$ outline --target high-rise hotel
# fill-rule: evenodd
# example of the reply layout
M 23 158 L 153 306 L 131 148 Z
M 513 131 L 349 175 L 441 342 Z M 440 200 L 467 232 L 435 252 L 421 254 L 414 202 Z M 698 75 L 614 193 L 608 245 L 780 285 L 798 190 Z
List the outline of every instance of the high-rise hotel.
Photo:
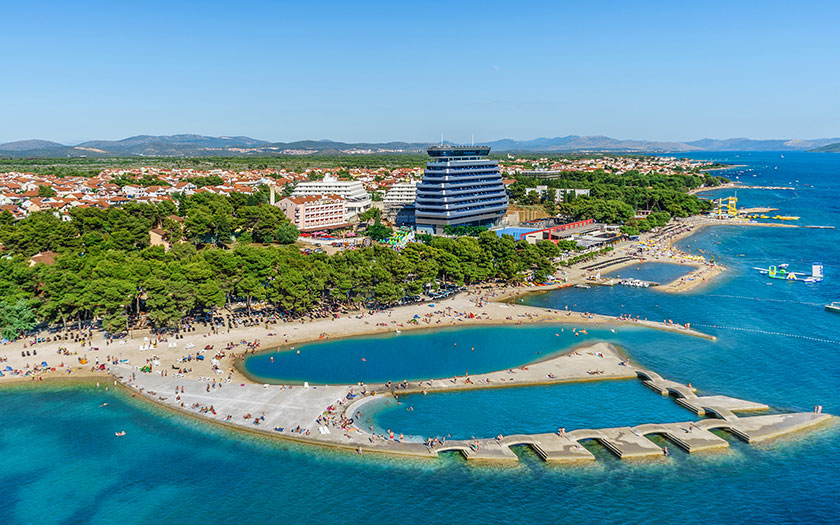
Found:
M 434 146 L 427 150 L 432 160 L 428 163 L 421 183 L 417 185 L 415 218 L 417 231 L 422 233 L 441 234 L 445 225 L 495 226 L 503 218 L 507 210 L 508 200 L 497 161 L 487 159 L 490 149 L 486 146 Z

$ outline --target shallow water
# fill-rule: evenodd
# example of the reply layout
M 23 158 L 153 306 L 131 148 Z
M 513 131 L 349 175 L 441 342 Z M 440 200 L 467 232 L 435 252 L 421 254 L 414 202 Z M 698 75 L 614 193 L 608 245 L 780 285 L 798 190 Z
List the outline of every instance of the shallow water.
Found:
M 673 281 L 692 271 L 694 268 L 688 265 L 667 263 L 649 262 L 634 265 L 603 273 L 601 277 L 612 277 L 626 279 L 636 279 L 663 284 Z
M 542 386 L 506 388 L 504 393 L 491 390 L 474 390 L 400 396 L 399 404 L 393 399 L 380 398 L 363 406 L 361 423 L 364 428 L 371 423 L 379 434 L 389 429 L 408 435 L 427 437 L 446 436 L 454 439 L 487 438 L 500 434 L 507 435 L 526 433 L 551 433 L 562 427 L 569 431 L 584 428 L 605 428 L 621 426 L 633 426 L 645 423 L 664 423 L 697 420 L 697 415 L 676 404 L 673 398 L 663 397 L 644 386 L 638 379 L 585 382 Z
M 317 384 L 350 384 L 362 381 L 369 383 L 449 377 L 454 375 L 477 374 L 506 369 L 549 357 L 578 344 L 607 336 L 610 332 L 606 329 L 587 329 L 588 335 L 575 335 L 572 325 L 527 326 L 529 325 L 433 329 L 321 342 L 297 346 L 292 350 L 265 353 L 249 357 L 244 364 L 246 372 L 261 381 L 277 383 L 301 382 L 305 380 Z
M 692 456 L 677 451 L 668 459 L 640 463 L 615 460 L 604 452 L 604 460 L 580 468 L 546 465 L 528 451 L 520 451 L 522 462 L 510 467 L 475 466 L 453 455 L 436 460 L 371 457 L 282 444 L 220 430 L 200 422 L 179 418 L 116 394 L 82 388 L 0 391 L 0 523 L 92 523 L 320 521 L 324 522 L 402 520 L 441 522 L 456 519 L 483 522 L 543 521 L 628 522 L 668 519 L 690 522 L 837 522 L 840 517 L 840 457 L 838 424 L 755 447 L 733 439 L 728 453 Z M 730 227 L 707 229 L 682 244 L 717 255 L 732 267 L 720 280 L 687 296 L 621 287 L 564 290 L 532 298 L 535 304 L 576 307 L 612 314 L 625 312 L 658 320 L 672 318 L 719 336 L 715 342 L 650 330 L 623 329 L 598 335 L 624 345 L 633 359 L 673 380 L 690 381 L 704 393 L 724 394 L 766 403 L 781 409 L 809 410 L 817 403 L 836 415 L 840 370 L 840 316 L 823 311 L 823 303 L 840 299 L 840 231 Z M 795 192 L 742 190 L 737 193 L 744 206 L 767 205 L 780 208 L 780 214 L 802 215 L 801 223 L 840 225 L 839 154 L 786 153 L 784 159 L 770 152 L 704 156 L 751 166 L 738 172 L 752 184 L 815 185 Z M 818 259 L 826 264 L 826 281 L 820 285 L 769 282 L 751 267 L 784 262 L 802 266 Z M 534 400 L 521 399 L 513 389 L 499 389 L 487 399 L 509 411 Z M 458 412 L 450 412 L 446 426 L 469 432 Z M 674 402 L 644 391 L 664 406 Z M 128 431 L 124 439 L 113 436 L 119 429 Z M 458 408 L 456 401 L 440 410 Z M 515 359 L 531 357 L 523 351 Z

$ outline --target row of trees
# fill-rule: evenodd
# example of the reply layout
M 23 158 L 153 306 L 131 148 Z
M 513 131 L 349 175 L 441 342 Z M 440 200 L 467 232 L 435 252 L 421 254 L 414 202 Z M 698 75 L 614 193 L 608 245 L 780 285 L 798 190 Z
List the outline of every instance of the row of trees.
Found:
M 125 330 L 131 319 L 145 318 L 155 327 L 176 326 L 187 313 L 210 310 L 242 301 L 249 308 L 256 302 L 265 302 L 294 317 L 321 308 L 331 309 L 363 305 L 371 307 L 384 306 L 443 284 L 468 284 L 493 279 L 519 281 L 531 277 L 542 280 L 555 271 L 551 258 L 560 254 L 557 246 L 547 240 L 534 245 L 485 232 L 478 237 L 434 238 L 430 244 L 412 243 L 400 252 L 378 245 L 328 256 L 324 254 L 304 255 L 294 246 L 262 246 L 241 243 L 230 249 L 209 246 L 199 250 L 190 243 L 177 244 L 168 252 L 159 246 L 128 250 L 111 248 L 95 251 L 68 249 L 56 257 L 54 264 L 30 267 L 25 256 L 0 259 L 0 328 L 8 338 L 27 328 L 19 319 L 62 325 L 74 321 L 101 320 L 104 329 L 114 333 Z
M 141 250 L 150 245 L 149 231 L 154 228 L 162 228 L 169 242 L 187 241 L 197 246 L 230 244 L 236 237 L 242 242 L 274 243 L 287 244 L 296 241 L 299 232 L 278 207 L 263 205 L 267 200 L 267 191 L 261 190 L 252 195 L 234 193 L 229 196 L 205 193 L 177 197 L 176 202 L 164 201 L 155 204 L 133 203 L 107 209 L 74 207 L 68 214 L 71 220 L 65 221 L 48 211 L 36 212 L 17 222 L 8 211 L 0 212 L 0 242 L 9 253 L 29 256 L 44 251 L 94 253 L 110 250 Z
M 591 219 L 604 222 L 623 224 L 633 221 L 635 210 L 642 209 L 666 213 L 669 217 L 684 217 L 709 211 L 712 206 L 710 202 L 688 194 L 688 190 L 705 185 L 710 187 L 728 180 L 706 174 L 644 174 L 632 171 L 619 175 L 602 171 L 589 172 L 567 172 L 559 179 L 543 180 L 521 176 L 510 188 L 512 198 L 526 204 L 542 203 L 553 213 L 560 213 L 575 219 Z M 590 195 L 573 198 L 567 192 L 561 204 L 555 204 L 555 191 L 571 188 L 590 189 Z M 542 198 L 533 192 L 526 194 L 526 188 L 532 188 L 539 184 L 547 186 L 549 190 Z M 650 223 L 641 223 L 632 227 L 644 231 Z

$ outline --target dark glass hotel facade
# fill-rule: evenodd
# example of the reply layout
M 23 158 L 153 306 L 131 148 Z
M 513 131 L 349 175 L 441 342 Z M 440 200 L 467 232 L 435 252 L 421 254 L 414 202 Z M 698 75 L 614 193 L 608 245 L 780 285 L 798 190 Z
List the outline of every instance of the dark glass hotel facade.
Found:
M 441 234 L 445 225 L 496 226 L 507 212 L 508 200 L 497 161 L 487 159 L 490 149 L 486 146 L 435 146 L 427 150 L 432 160 L 427 163 L 422 182 L 416 186 L 415 219 L 417 231 L 422 233 Z

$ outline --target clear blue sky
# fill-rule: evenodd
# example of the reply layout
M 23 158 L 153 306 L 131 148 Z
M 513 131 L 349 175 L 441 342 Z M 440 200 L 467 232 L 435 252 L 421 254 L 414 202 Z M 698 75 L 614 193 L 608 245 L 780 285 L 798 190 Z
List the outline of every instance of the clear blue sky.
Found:
M 625 1 L 519 2 L 334 2 L 325 1 L 79 2 L 6 1 L 0 15 L 0 142 L 32 138 L 70 142 L 96 138 L 117 139 L 137 134 L 173 134 L 244 135 L 275 141 L 328 138 L 341 141 L 438 140 L 442 131 L 452 141 L 519 139 L 573 134 L 661 140 L 691 140 L 705 137 L 808 138 L 840 136 L 840 2 L 631 2 Z

